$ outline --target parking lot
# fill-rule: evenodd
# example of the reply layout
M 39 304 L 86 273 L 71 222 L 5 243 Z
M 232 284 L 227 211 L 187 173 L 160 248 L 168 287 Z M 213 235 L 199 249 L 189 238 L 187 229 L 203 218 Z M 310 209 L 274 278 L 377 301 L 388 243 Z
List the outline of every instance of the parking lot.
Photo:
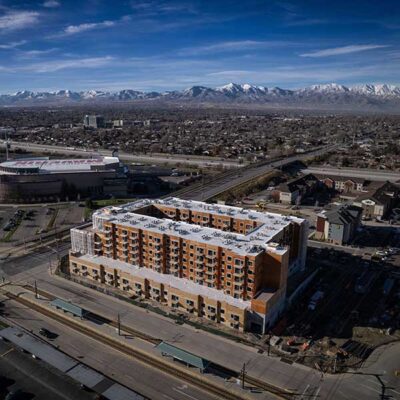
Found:
M 43 234 L 56 232 L 70 228 L 83 222 L 84 214 L 84 208 L 78 203 L 67 203 L 65 204 L 49 204 L 26 206 L 16 206 L 10 207 L 8 206 L 0 207 L 0 242 L 2 246 L 19 243 L 27 242 L 39 238 Z

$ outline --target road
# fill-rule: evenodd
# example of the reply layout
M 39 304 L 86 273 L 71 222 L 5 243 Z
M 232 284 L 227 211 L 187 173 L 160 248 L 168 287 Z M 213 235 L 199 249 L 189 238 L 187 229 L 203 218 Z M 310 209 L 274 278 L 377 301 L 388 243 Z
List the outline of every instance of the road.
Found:
M 191 188 L 185 189 L 176 195 L 182 199 L 206 201 L 217 195 L 234 188 L 253 179 L 264 175 L 276 169 L 296 161 L 300 161 L 311 157 L 321 155 L 335 148 L 337 146 L 329 146 L 304 154 L 300 154 L 284 158 L 279 160 L 252 165 L 227 173 L 223 176 L 210 182 L 205 185 L 195 185 Z
M 41 328 L 45 327 L 59 336 L 53 340 L 47 341 L 72 357 L 101 372 L 113 379 L 151 399 L 180 400 L 215 400 L 215 398 L 196 388 L 190 387 L 175 379 L 143 364 L 109 347 L 43 315 L 11 300 L 7 299 L 3 311 L 8 314 L 7 320 L 22 326 L 37 335 Z M 64 396 L 64 400 L 69 399 L 73 400 L 76 398 Z M 41 335 L 41 339 L 46 340 Z M 157 385 L 152 384 L 157 381 Z
M 309 398 L 315 400 L 319 398 L 330 400 L 359 399 L 373 400 L 382 398 L 377 396 L 377 391 L 381 390 L 381 382 L 370 377 L 372 373 L 378 373 L 385 386 L 393 399 L 399 398 L 394 390 L 400 392 L 400 381 L 393 380 L 393 371 L 400 368 L 393 354 L 394 348 L 386 350 L 382 348 L 377 350 L 381 355 L 375 357 L 375 352 L 369 360 L 367 368 L 359 370 L 362 374 L 348 374 L 322 377 L 319 372 L 295 364 L 289 365 L 283 362 L 278 358 L 256 353 L 255 349 L 228 340 L 193 328 L 187 325 L 177 325 L 171 320 L 98 292 L 48 274 L 49 259 L 55 261 L 55 256 L 50 250 L 34 257 L 30 256 L 26 257 L 26 261 L 20 259 L 16 264 L 2 266 L 2 270 L 15 282 L 28 283 L 33 284 L 35 279 L 39 287 L 69 301 L 114 319 L 116 315 L 120 313 L 123 324 L 127 325 L 209 359 L 219 364 L 224 365 L 236 370 L 240 370 L 244 361 L 249 375 L 278 386 L 293 390 L 297 393 L 304 394 L 303 399 Z M 391 360 L 386 369 L 382 372 L 382 364 L 375 364 L 373 360 L 381 360 L 387 358 Z M 25 267 L 15 269 L 17 264 Z M 398 356 L 400 349 L 396 348 Z M 144 385 L 151 384 L 146 381 Z
M 34 395 L 34 399 L 70 400 L 68 399 L 85 400 L 95 400 L 95 394 L 90 394 L 80 389 L 79 385 L 69 378 L 43 363 L 20 351 L 11 344 L 0 341 L 0 398 L 5 398 L 5 393 L 20 390 L 23 392 L 20 398 L 29 399 Z
M 306 174 L 309 173 L 320 175 L 330 175 L 346 177 L 361 178 L 372 181 L 381 181 L 383 182 L 388 181 L 395 182 L 400 180 L 400 172 L 393 172 L 377 170 L 368 169 L 346 168 L 341 168 L 327 167 L 323 167 L 310 167 L 301 171 Z
M 123 152 L 119 152 L 119 158 L 124 161 L 139 163 L 145 163 L 162 164 L 166 163 L 175 165 L 179 163 L 197 166 L 199 167 L 216 166 L 222 166 L 225 168 L 234 168 L 244 166 L 237 160 L 230 160 L 221 158 L 205 157 L 201 157 L 190 155 L 146 155 L 134 154 Z M 24 142 L 8 141 L 12 149 L 20 148 L 32 153 L 48 153 L 77 156 L 89 157 L 94 154 L 98 155 L 111 156 L 113 151 L 101 149 L 88 151 L 83 149 L 51 145 L 44 145 Z M 0 146 L 4 148 L 6 143 L 2 142 Z

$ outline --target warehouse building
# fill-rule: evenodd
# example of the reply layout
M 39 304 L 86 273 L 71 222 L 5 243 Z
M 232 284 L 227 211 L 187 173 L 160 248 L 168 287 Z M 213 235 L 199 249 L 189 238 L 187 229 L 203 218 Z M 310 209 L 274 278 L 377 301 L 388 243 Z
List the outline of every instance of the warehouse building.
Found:
M 305 267 L 308 223 L 303 219 L 253 211 L 230 206 L 212 205 L 201 202 L 169 198 L 162 200 L 141 200 L 118 207 L 108 207 L 93 213 L 93 227 L 84 229 L 75 229 L 71 231 L 72 248 L 70 254 L 70 273 L 117 288 L 125 292 L 127 296 L 151 299 L 165 304 L 174 309 L 194 314 L 239 330 L 250 330 L 264 333 L 282 312 L 285 305 L 287 275 Z
M 68 198 L 74 198 L 82 196 L 103 195 L 125 196 L 127 189 L 127 181 L 126 168 L 122 165 L 117 157 L 99 157 L 87 159 L 63 159 L 35 158 L 11 160 L 0 163 L 0 202 L 10 201 L 25 202 L 55 201 Z

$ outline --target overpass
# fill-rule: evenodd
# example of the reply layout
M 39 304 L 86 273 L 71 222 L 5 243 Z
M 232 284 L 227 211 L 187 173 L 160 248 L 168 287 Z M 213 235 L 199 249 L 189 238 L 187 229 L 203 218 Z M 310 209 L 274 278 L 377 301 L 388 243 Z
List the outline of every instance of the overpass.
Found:
M 369 169 L 351 168 L 338 168 L 326 166 L 316 167 L 309 167 L 301 172 L 306 174 L 310 173 L 318 175 L 323 175 L 330 176 L 330 175 L 343 177 L 354 178 L 359 178 L 368 180 L 373 181 L 382 181 L 384 182 L 389 181 L 393 182 L 400 181 L 400 172 L 394 172 L 382 170 Z
M 279 168 L 296 161 L 301 161 L 311 157 L 318 156 L 335 149 L 338 145 L 332 145 L 316 149 L 306 153 L 293 155 L 288 157 L 283 157 L 272 160 L 268 160 L 253 164 L 240 168 L 234 169 L 218 175 L 210 181 L 198 183 L 187 188 L 182 189 L 170 195 L 184 199 L 191 200 L 206 201 L 222 193 L 273 171 L 273 169 Z

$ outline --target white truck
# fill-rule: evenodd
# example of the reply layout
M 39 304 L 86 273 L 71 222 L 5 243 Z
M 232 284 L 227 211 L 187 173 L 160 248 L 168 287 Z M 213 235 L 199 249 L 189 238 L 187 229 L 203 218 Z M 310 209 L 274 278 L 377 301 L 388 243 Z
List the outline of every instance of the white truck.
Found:
M 309 310 L 314 311 L 318 305 L 321 300 L 322 300 L 324 296 L 324 292 L 317 290 L 313 295 L 310 300 L 308 307 Z

